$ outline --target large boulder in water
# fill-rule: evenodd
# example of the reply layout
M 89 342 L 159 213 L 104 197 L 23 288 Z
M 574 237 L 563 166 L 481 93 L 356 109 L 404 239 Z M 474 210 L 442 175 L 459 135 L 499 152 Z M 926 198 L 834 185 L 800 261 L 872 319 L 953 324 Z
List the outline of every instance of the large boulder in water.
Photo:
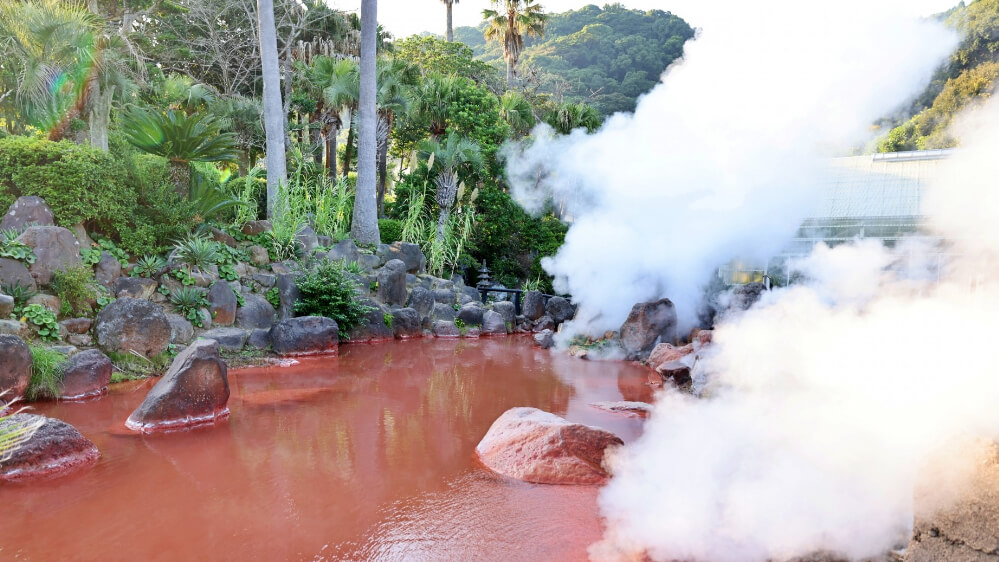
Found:
M 62 366 L 62 380 L 60 398 L 66 400 L 77 400 L 100 395 L 105 391 L 110 383 L 113 367 L 112 360 L 95 348 L 71 355 Z
M 33 360 L 29 346 L 16 335 L 0 335 L 0 392 L 9 391 L 1 399 L 8 400 L 23 396 L 30 382 Z
M 237 327 L 250 330 L 255 329 L 269 329 L 274 323 L 275 311 L 271 303 L 261 296 L 253 294 L 244 294 L 244 305 L 237 309 L 235 322 Z
M 635 304 L 620 330 L 621 344 L 630 357 L 645 358 L 656 344 L 662 342 L 672 342 L 676 337 L 676 331 L 677 317 L 673 303 L 666 298 L 655 301 Z
M 221 359 L 219 345 L 215 340 L 196 340 L 176 357 L 166 373 L 149 392 L 145 399 L 127 419 L 126 424 L 130 429 L 144 432 L 213 422 L 228 415 L 227 403 L 230 393 L 226 363 Z
M 33 249 L 37 259 L 29 268 L 31 274 L 39 285 L 46 285 L 50 283 L 55 271 L 74 268 L 82 265 L 82 260 L 80 254 L 80 245 L 75 235 L 68 229 L 52 226 L 34 226 L 28 228 L 16 239 Z
M 54 226 L 54 215 L 43 198 L 36 196 L 21 196 L 10 207 L 0 223 L 0 230 L 14 230 L 20 233 L 30 226 Z
M 279 355 L 296 356 L 326 354 L 336 352 L 339 341 L 339 329 L 335 320 L 329 318 L 317 316 L 308 316 L 289 319 L 278 323 L 271 328 L 270 335 L 272 350 Z
M 519 407 L 507 411 L 494 422 L 485 436 L 476 448 L 477 455 L 486 466 L 503 475 L 530 482 L 546 484 L 600 484 L 609 476 L 602 465 L 606 447 L 624 444 L 619 437 L 603 429 L 570 422 L 556 415 L 535 408 Z
M 393 318 L 388 309 L 382 306 L 375 300 L 368 298 L 360 298 L 360 303 L 369 309 L 361 319 L 359 323 L 349 331 L 347 342 L 366 342 L 390 340 L 394 339 L 393 327 L 386 323 L 386 318 Z
M 170 323 L 161 306 L 145 299 L 119 298 L 108 305 L 98 314 L 95 327 L 98 345 L 107 352 L 127 352 L 134 351 L 147 357 L 151 357 L 163 352 L 170 343 L 172 334 Z
M 71 425 L 61 420 L 29 414 L 17 414 L 0 422 L 0 427 L 14 427 L 37 426 L 34 434 L 4 462 L 0 463 L 0 481 L 15 481 L 60 475 L 95 463 L 100 455 L 96 446 Z
M 392 311 L 392 329 L 395 337 L 402 339 L 420 337 L 424 334 L 420 315 L 414 308 L 403 308 Z
M 545 314 L 551 317 L 556 324 L 560 324 L 573 318 L 575 314 L 575 309 L 571 303 L 566 299 L 558 296 L 554 296 L 549 299 L 545 306 Z
M 545 303 L 543 294 L 538 291 L 527 291 L 523 295 L 522 310 L 523 315 L 529 320 L 534 321 L 545 315 Z

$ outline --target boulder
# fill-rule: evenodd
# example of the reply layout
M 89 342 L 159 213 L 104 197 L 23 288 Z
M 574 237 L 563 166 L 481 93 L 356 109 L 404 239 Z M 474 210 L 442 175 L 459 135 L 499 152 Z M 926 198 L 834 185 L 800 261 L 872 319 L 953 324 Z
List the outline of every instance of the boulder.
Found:
M 450 288 L 437 288 L 432 291 L 434 302 L 447 305 L 452 305 L 457 301 L 456 297 L 457 297 L 456 293 Z
M 134 351 L 147 357 L 151 357 L 163 352 L 171 341 L 171 326 L 161 306 L 146 300 L 130 298 L 119 298 L 108 305 L 99 313 L 96 320 L 95 329 L 98 345 L 107 352 L 125 352 Z
M 57 296 L 41 293 L 38 294 L 34 295 L 26 301 L 26 305 L 39 305 L 58 316 L 61 312 L 62 302 Z
M 90 349 L 71 355 L 62 366 L 62 381 L 60 399 L 67 400 L 74 400 L 87 398 L 100 395 L 105 391 L 110 383 L 113 367 L 111 360 L 103 353 L 95 349 Z
M 554 333 L 551 329 L 547 329 L 542 331 L 535 334 L 534 339 L 535 343 L 544 349 L 548 349 L 554 346 Z
M 65 474 L 94 464 L 100 456 L 97 447 L 70 424 L 57 419 L 23 413 L 12 416 L 4 421 L 0 421 L 0 426 L 9 426 L 22 427 L 26 425 L 37 427 L 32 436 L 5 461 L 0 466 L 0 481 L 21 481 L 36 478 L 48 478 Z
M 43 198 L 36 196 L 21 196 L 9 208 L 0 223 L 0 230 L 14 230 L 19 233 L 31 226 L 54 226 L 54 215 Z
M 262 287 L 267 288 L 273 287 L 276 283 L 276 276 L 273 274 L 258 272 L 253 275 L 252 279 Z
M 89 334 L 69 334 L 67 338 L 68 343 L 74 346 L 83 347 L 89 347 L 93 345 L 93 337 Z
M 216 341 L 219 345 L 220 349 L 230 351 L 240 351 L 244 346 L 249 336 L 248 332 L 239 328 L 223 327 L 206 331 L 200 335 L 200 338 Z
M 419 312 L 412 308 L 403 308 L 392 311 L 392 329 L 395 337 L 402 339 L 421 337 L 423 334 L 421 316 Z
M 13 313 L 15 302 L 14 298 L 11 296 L 3 294 L 0 294 L 0 319 L 6 319 L 10 317 Z
M 359 260 L 360 254 L 356 245 L 352 239 L 347 238 L 334 245 L 327 254 L 328 260 L 342 260 L 347 263 L 356 262 Z
M 271 345 L 274 352 L 280 355 L 290 356 L 313 355 L 335 353 L 339 342 L 337 322 L 329 318 L 314 316 L 307 316 L 284 320 L 273 326 L 270 332 Z
M 46 285 L 51 282 L 53 273 L 58 270 L 68 269 L 82 265 L 82 260 L 80 256 L 80 245 L 73 233 L 68 229 L 52 226 L 32 226 L 27 229 L 16 239 L 32 248 L 36 256 L 36 261 L 30 265 L 29 270 L 37 283 L 41 285 Z
M 294 316 L 294 305 L 300 296 L 296 281 L 298 277 L 296 274 L 288 273 L 277 274 L 277 285 L 279 293 L 279 305 L 277 313 L 279 320 L 286 320 Z
M 702 347 L 712 343 L 713 339 L 713 330 L 697 330 L 693 335 L 692 342 Z
M 244 224 L 241 230 L 244 235 L 252 236 L 266 233 L 272 229 L 272 225 L 270 221 L 266 220 L 252 220 L 254 221 L 249 221 Z
M 296 235 L 296 244 L 303 255 L 307 256 L 313 252 L 318 247 L 319 243 L 317 234 L 311 226 L 305 225 Z
M 457 338 L 461 336 L 461 332 L 454 322 L 443 320 L 435 320 L 432 325 L 432 331 L 435 337 L 446 338 Z
M 262 350 L 269 348 L 271 346 L 270 335 L 270 329 L 254 329 L 249 332 L 249 335 L 246 345 L 247 345 L 255 349 Z
M 167 371 L 149 392 L 144 400 L 127 419 L 126 426 L 133 430 L 144 432 L 208 423 L 227 417 L 229 413 L 227 403 L 230 393 L 226 364 L 221 358 L 218 343 L 214 340 L 196 340 L 176 357 Z
M 414 274 L 419 274 L 424 272 L 426 268 L 426 259 L 420 247 L 416 244 L 398 241 L 388 245 L 379 245 L 377 251 L 378 257 L 385 263 L 395 259 L 401 260 L 405 265 L 405 271 Z
M 5 258 L 0 258 L 0 286 L 9 287 L 20 286 L 31 291 L 37 291 L 37 285 L 28 268 L 21 262 L 13 259 Z
M 493 310 L 486 310 L 482 316 L 481 333 L 483 335 L 507 335 L 507 324 L 501 315 Z
M 227 282 L 220 281 L 213 284 L 208 292 L 207 299 L 209 303 L 209 310 L 212 315 L 212 321 L 214 325 L 229 326 L 233 324 L 236 318 L 238 304 L 236 296 L 232 289 Z
M 178 314 L 171 313 L 166 315 L 170 328 L 170 343 L 177 344 L 186 344 L 193 340 L 194 336 L 194 329 L 193 324 L 184 317 Z
M 534 322 L 533 331 L 536 332 L 542 332 L 546 330 L 555 331 L 556 325 L 552 318 L 546 315 L 543 315 L 538 319 Z
M 244 305 L 237 310 L 235 321 L 237 327 L 248 330 L 253 329 L 270 329 L 274 323 L 275 311 L 272 305 L 263 296 L 252 294 L 244 294 Z
M 65 328 L 68 333 L 75 334 L 84 334 L 89 331 L 93 323 L 90 318 L 83 317 L 79 318 L 66 319 L 60 322 L 60 325 Z
M 457 317 L 456 311 L 450 306 L 439 303 L 433 305 L 430 316 L 434 320 L 442 320 L 450 322 L 453 322 Z
M 608 475 L 602 465 L 606 447 L 623 445 L 622 439 L 603 429 L 570 422 L 556 415 L 535 408 L 519 407 L 508 410 L 495 421 L 475 450 L 479 458 L 489 469 L 506 476 L 529 482 L 545 484 L 599 484 L 604 482 Z
M 507 301 L 500 301 L 493 304 L 492 308 L 503 317 L 504 322 L 512 325 L 516 323 L 516 311 L 514 303 Z
M 372 270 L 380 266 L 382 263 L 381 259 L 377 256 L 372 254 L 363 254 L 363 253 L 359 255 L 358 262 L 363 267 L 368 270 Z
M 211 239 L 214 241 L 225 245 L 234 248 L 238 247 L 238 242 L 233 236 L 217 228 L 211 228 Z
M 605 401 L 591 403 L 590 406 L 603 410 L 611 412 L 633 415 L 644 418 L 648 416 L 652 411 L 652 405 L 644 402 L 628 401 Z
M 668 343 L 659 343 L 652 351 L 647 360 L 648 366 L 654 369 L 658 369 L 661 365 L 671 362 L 681 360 L 694 352 L 693 346 L 689 344 L 681 347 L 676 347 Z
M 114 283 L 112 287 L 112 291 L 117 298 L 150 299 L 158 287 L 158 283 L 155 279 L 136 277 L 119 277 Z
M 33 361 L 29 346 L 18 336 L 9 334 L 1 334 L 0 339 L 0 392 L 9 391 L 9 393 L 0 397 L 5 402 L 18 397 L 22 397 L 29 386 Z
M 522 313 L 529 321 L 535 321 L 542 317 L 545 313 L 545 303 L 543 294 L 538 291 L 526 291 L 522 296 Z
M 381 341 L 390 340 L 394 338 L 393 328 L 388 325 L 385 321 L 386 315 L 392 318 L 387 308 L 380 305 L 375 301 L 369 298 L 364 298 L 359 301 L 369 309 L 357 326 L 354 326 L 348 333 L 347 341 L 352 342 L 360 342 Z
M 460 299 L 466 299 L 470 302 L 482 302 L 480 292 L 473 287 L 465 286 L 461 286 L 459 289 Z
M 621 344 L 630 358 L 644 359 L 658 342 L 671 342 L 675 340 L 677 317 L 673 303 L 668 298 L 655 301 L 635 304 L 620 330 Z
M 545 306 L 545 314 L 551 317 L 556 324 L 560 324 L 573 318 L 575 314 L 575 310 L 571 303 L 570 304 L 566 298 L 555 296 L 549 299 Z
M 477 326 L 482 325 L 485 310 L 478 305 L 470 303 L 462 307 L 458 312 L 456 318 L 467 326 Z
M 107 251 L 103 251 L 100 260 L 95 269 L 95 280 L 103 286 L 107 287 L 111 287 L 114 282 L 122 276 L 122 265 L 118 260 Z
M 690 367 L 687 363 L 680 361 L 670 361 L 660 365 L 656 368 L 656 372 L 661 376 L 663 382 L 671 382 L 679 387 L 685 387 L 691 384 L 692 380 L 690 371 Z
M 407 300 L 406 275 L 406 265 L 403 261 L 396 259 L 391 259 L 377 272 L 378 291 L 377 298 L 382 302 L 389 305 L 405 305 Z
M 764 284 L 756 282 L 737 286 L 732 289 L 728 309 L 730 311 L 743 311 L 747 310 L 758 301 L 766 289 Z
M 435 300 L 432 292 L 428 289 L 421 286 L 416 286 L 409 295 L 408 306 L 418 312 L 421 316 L 428 316 L 434 308 Z
M 252 245 L 249 249 L 251 263 L 256 266 L 260 267 L 270 263 L 269 253 L 263 246 L 257 245 Z
M 915 508 L 916 514 L 913 534 L 904 558 L 905 562 L 936 562 L 940 561 L 973 562 L 996 562 L 999 558 L 999 458 L 995 458 L 994 451 L 990 458 L 980 460 L 967 487 L 942 509 L 930 509 L 920 504 L 922 494 L 917 491 Z
M 33 330 L 26 325 L 17 320 L 0 320 L 0 334 L 14 335 L 26 338 L 31 337 Z

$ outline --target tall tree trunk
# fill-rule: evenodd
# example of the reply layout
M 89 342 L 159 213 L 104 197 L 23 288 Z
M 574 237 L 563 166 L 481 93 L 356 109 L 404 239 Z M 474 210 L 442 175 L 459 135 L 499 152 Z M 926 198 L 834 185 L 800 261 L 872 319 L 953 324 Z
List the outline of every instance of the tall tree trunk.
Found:
M 353 148 L 355 144 L 356 130 L 353 119 L 351 119 L 345 146 L 345 152 L 344 159 L 341 166 L 341 176 L 348 177 L 351 163 L 353 157 Z
M 336 177 L 337 171 L 337 137 L 339 133 L 339 129 L 334 127 L 330 129 L 330 132 L 326 140 L 327 153 L 326 156 L 326 168 L 331 176 Z
M 100 87 L 98 82 L 94 81 L 93 85 L 94 91 L 91 98 L 92 102 L 92 106 L 88 117 L 89 127 L 90 143 L 93 148 L 98 149 L 106 153 L 109 151 L 108 131 L 112 101 L 115 87 L 113 86 L 103 90 Z
M 506 58 L 506 80 L 508 85 L 513 85 L 514 77 L 514 69 L 513 64 L 511 58 Z
M 446 1 L 447 23 L 446 34 L 448 42 L 453 42 L 454 38 L 453 36 L 452 1 Z
M 379 218 L 384 215 L 384 199 L 387 187 L 387 154 L 389 137 L 391 126 L 391 118 L 387 116 L 379 116 L 378 122 L 377 139 L 377 155 L 378 177 L 377 206 Z
M 378 244 L 380 240 L 377 219 L 376 192 L 376 130 L 377 126 L 376 103 L 376 68 L 375 64 L 377 43 L 377 0 L 362 0 L 361 11 L 361 47 L 358 133 L 359 140 L 358 155 L 358 173 L 351 229 L 351 235 L 360 244 Z
M 263 99 L 266 140 L 267 192 L 267 216 L 273 218 L 277 201 L 278 191 L 281 185 L 287 182 L 287 175 L 285 149 L 285 131 L 283 109 L 281 97 L 280 72 L 277 45 L 273 0 L 257 0 L 259 33 L 263 83 Z

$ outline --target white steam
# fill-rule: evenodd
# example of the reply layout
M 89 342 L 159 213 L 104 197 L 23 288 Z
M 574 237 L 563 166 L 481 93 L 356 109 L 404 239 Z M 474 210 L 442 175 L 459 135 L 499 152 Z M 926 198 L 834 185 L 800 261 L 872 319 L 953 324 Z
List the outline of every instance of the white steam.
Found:
M 764 259 L 774 255 L 793 234 L 814 204 L 824 159 L 865 140 L 870 122 L 894 109 L 926 83 L 933 69 L 954 45 L 954 37 L 938 25 L 896 15 L 911 12 L 909 3 L 897 0 L 876 2 L 856 0 L 822 4 L 782 0 L 765 4 L 682 2 L 670 7 L 702 27 L 697 38 L 687 44 L 683 62 L 668 69 L 661 84 L 641 99 L 634 115 L 616 114 L 596 134 L 556 137 L 544 125 L 535 130 L 533 145 L 508 150 L 508 172 L 516 199 L 533 211 L 552 198 L 564 205 L 573 222 L 562 249 L 544 265 L 556 278 L 557 289 L 570 293 L 581 308 L 572 330 L 596 335 L 619 328 L 634 303 L 667 296 L 676 303 L 681 320 L 692 325 L 701 294 L 714 269 L 733 258 Z
M 769 294 L 748 312 L 716 328 L 712 354 L 699 363 L 708 382 L 702 399 L 670 391 L 660 395 L 644 435 L 609 459 L 614 476 L 599 498 L 608 529 L 603 541 L 590 548 L 595 559 L 621 559 L 646 551 L 654 560 L 775 561 L 824 549 L 855 559 L 877 555 L 908 539 L 914 486 L 928 477 L 939 501 L 967 464 L 967 443 L 999 437 L 999 348 L 993 340 L 999 311 L 999 195 L 994 185 L 999 173 L 999 102 L 967 119 L 962 149 L 945 163 L 923 201 L 931 226 L 949 241 L 949 258 L 939 280 L 927 281 L 926 269 L 899 260 L 919 250 L 892 251 L 869 242 L 816 250 L 806 264 L 810 282 Z M 928 256 L 938 248 L 923 248 Z

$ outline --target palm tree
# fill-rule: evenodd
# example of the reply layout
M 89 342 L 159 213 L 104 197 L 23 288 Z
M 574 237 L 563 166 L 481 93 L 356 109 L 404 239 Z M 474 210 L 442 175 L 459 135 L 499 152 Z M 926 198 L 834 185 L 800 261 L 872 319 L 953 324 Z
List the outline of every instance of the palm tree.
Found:
M 516 135 L 522 136 L 527 134 L 536 122 L 531 105 L 521 93 L 514 90 L 507 90 L 500 99 L 500 116 L 509 125 Z
M 445 75 L 430 73 L 423 78 L 418 90 L 413 97 L 413 107 L 412 112 L 415 117 L 427 123 L 432 139 L 439 139 L 445 136 L 447 132 L 447 120 L 453 104 L 459 97 L 459 78 L 453 75 Z
M 423 141 L 420 146 L 421 154 L 428 160 L 428 168 L 433 177 L 436 188 L 436 199 L 439 209 L 437 228 L 437 238 L 442 240 L 449 215 L 458 195 L 461 175 L 472 172 L 477 172 L 483 169 L 483 159 L 480 148 L 475 142 L 452 130 L 442 144 L 439 140 L 431 139 Z
M 379 216 L 382 215 L 387 183 L 387 157 L 391 131 L 397 116 L 408 111 L 410 103 L 408 98 L 409 88 L 415 86 L 419 79 L 419 69 L 399 59 L 383 59 L 376 64 L 377 84 L 377 128 L 376 133 L 378 180 L 377 203 Z
M 320 133 L 324 142 L 324 168 L 333 175 L 337 173 L 336 162 L 337 138 L 345 123 L 344 113 L 348 114 L 346 122 L 350 121 L 350 112 L 357 102 L 359 83 L 358 64 L 350 59 L 337 60 L 328 56 L 317 56 L 313 60 L 308 70 L 309 83 L 318 90 L 317 112 L 320 124 Z
M 351 235 L 360 244 L 376 244 L 380 242 L 377 218 L 376 191 L 376 141 L 377 115 L 376 108 L 377 86 L 376 82 L 377 14 L 377 0 L 362 0 L 361 11 L 361 42 L 358 131 L 359 140 L 358 155 L 358 173 L 351 229 Z
M 453 20 L 452 16 L 453 4 L 459 3 L 459 0 L 441 0 L 446 7 L 447 20 L 446 27 L 446 38 L 448 42 L 452 42 L 454 40 L 453 35 Z
M 150 111 L 142 109 L 133 109 L 125 114 L 122 129 L 126 140 L 142 151 L 164 157 L 170 161 L 173 180 L 179 196 L 188 197 L 191 183 L 191 162 L 209 162 L 234 161 L 239 157 L 235 145 L 235 133 L 220 133 L 213 117 L 203 113 L 188 116 L 184 112 L 171 109 L 164 113 Z
M 285 154 L 285 143 L 286 115 L 282 104 L 281 93 L 280 74 L 273 0 L 257 0 L 257 9 L 261 62 L 262 66 L 264 119 L 266 139 L 267 197 L 267 217 L 273 216 L 277 202 L 278 192 L 281 185 L 287 183 L 287 172 Z
M 517 65 L 524 48 L 525 37 L 541 37 L 544 32 L 546 17 L 541 6 L 534 0 L 492 0 L 493 7 L 502 9 L 501 11 L 488 9 L 483 10 L 483 16 L 488 25 L 484 32 L 484 38 L 488 41 L 496 41 L 502 45 L 507 68 L 507 83 L 512 85 L 517 78 Z
M 558 132 L 562 134 L 568 134 L 578 128 L 585 128 L 588 132 L 592 132 L 599 128 L 602 122 L 602 117 L 596 109 L 582 101 L 577 103 L 560 103 L 545 116 L 545 121 Z

